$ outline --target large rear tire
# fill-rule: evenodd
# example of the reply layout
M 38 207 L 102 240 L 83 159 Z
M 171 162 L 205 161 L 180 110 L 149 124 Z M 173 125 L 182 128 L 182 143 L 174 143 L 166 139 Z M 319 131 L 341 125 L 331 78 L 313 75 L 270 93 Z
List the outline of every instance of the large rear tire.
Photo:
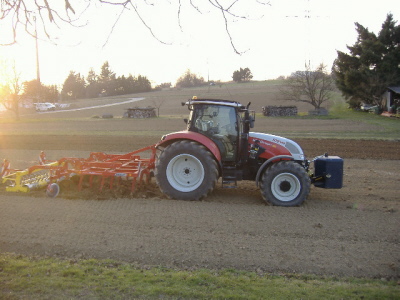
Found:
M 272 164 L 263 174 L 260 186 L 263 199 L 267 202 L 277 206 L 297 206 L 303 203 L 306 199 L 310 191 L 310 179 L 305 169 L 299 164 L 293 161 L 282 161 L 277 163 Z
M 211 153 L 202 145 L 192 141 L 183 140 L 174 143 L 166 147 L 161 153 L 156 162 L 155 176 L 161 192 L 174 199 L 187 200 L 198 200 L 206 196 L 214 190 L 218 177 L 218 171 L 217 164 Z

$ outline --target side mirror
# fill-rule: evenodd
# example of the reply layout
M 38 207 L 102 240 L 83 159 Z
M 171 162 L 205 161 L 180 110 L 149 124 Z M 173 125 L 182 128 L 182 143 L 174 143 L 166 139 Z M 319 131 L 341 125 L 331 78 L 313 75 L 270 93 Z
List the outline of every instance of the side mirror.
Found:
M 188 119 L 186 118 L 182 120 L 186 123 L 184 124 L 188 124 Z
M 250 125 L 249 123 L 250 128 L 254 128 L 255 120 L 255 119 L 251 114 L 249 117 Z

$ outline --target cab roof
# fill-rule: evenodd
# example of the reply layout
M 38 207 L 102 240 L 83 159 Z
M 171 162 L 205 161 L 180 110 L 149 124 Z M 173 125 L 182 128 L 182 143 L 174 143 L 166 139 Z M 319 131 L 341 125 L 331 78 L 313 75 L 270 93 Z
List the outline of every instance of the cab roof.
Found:
M 188 100 L 185 104 L 189 106 L 190 105 L 202 104 L 217 105 L 229 106 L 238 108 L 242 109 L 245 108 L 242 104 L 236 101 L 227 100 L 217 99 L 198 99 L 197 97 L 193 97 L 193 98 Z

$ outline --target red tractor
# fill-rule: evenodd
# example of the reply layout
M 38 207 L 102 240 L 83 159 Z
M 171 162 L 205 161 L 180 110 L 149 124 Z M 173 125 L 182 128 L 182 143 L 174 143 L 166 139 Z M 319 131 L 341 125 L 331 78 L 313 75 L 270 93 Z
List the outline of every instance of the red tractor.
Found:
M 301 204 L 308 196 L 311 184 L 324 188 L 341 188 L 343 175 L 343 161 L 340 157 L 323 155 L 314 159 L 314 174 L 309 168 L 311 162 L 306 159 L 302 149 L 297 143 L 286 138 L 264 133 L 250 132 L 250 128 L 254 127 L 255 116 L 253 111 L 249 111 L 250 102 L 246 107 L 235 101 L 208 99 L 200 99 L 194 98 L 181 105 L 187 105 L 190 112 L 189 119 L 185 119 L 187 130 L 173 133 L 163 136 L 157 147 L 161 152 L 156 161 L 155 170 L 156 180 L 162 192 L 173 199 L 192 200 L 198 200 L 208 195 L 215 187 L 217 180 L 221 177 L 223 187 L 236 187 L 237 181 L 246 180 L 255 181 L 256 185 L 260 187 L 263 199 L 270 204 L 281 206 L 296 206 Z

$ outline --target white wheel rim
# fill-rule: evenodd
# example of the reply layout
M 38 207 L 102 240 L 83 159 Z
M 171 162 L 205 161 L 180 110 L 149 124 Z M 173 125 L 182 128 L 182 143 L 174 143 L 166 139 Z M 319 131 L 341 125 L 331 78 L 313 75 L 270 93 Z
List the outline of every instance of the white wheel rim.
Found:
M 166 171 L 168 181 L 173 188 L 181 192 L 190 192 L 198 188 L 204 180 L 205 174 L 204 168 L 200 160 L 193 156 L 188 154 L 182 154 L 174 157 L 168 164 Z
M 281 173 L 274 178 L 271 184 L 271 190 L 273 194 L 278 200 L 283 201 L 291 201 L 295 199 L 299 194 L 301 189 L 301 185 L 299 179 L 294 175 L 290 173 Z

